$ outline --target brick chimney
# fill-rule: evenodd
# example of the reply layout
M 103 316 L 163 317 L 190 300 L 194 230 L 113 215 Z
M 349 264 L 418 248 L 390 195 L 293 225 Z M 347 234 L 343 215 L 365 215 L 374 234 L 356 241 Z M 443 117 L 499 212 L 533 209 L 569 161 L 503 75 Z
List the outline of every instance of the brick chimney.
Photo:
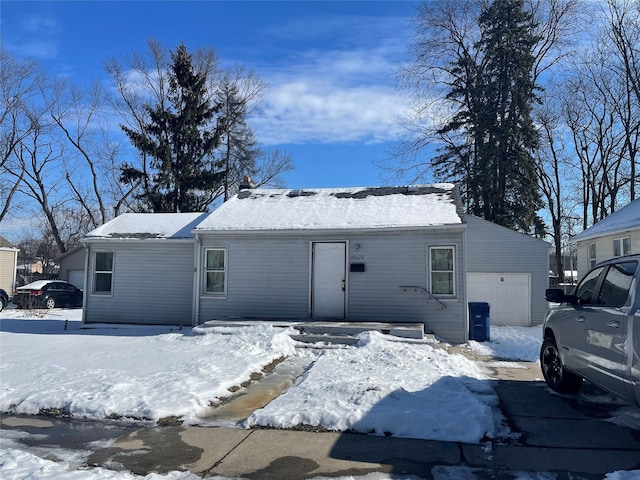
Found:
M 252 189 L 256 188 L 255 184 L 254 184 L 249 176 L 245 176 L 239 185 L 239 191 Z

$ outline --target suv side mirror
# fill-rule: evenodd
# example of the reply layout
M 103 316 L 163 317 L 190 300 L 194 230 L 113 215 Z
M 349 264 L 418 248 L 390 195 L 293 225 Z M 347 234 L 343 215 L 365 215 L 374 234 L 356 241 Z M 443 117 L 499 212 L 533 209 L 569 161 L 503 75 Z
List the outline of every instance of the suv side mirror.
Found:
M 558 289 L 552 288 L 554 289 L 547 289 L 545 292 L 545 298 L 548 302 L 555 303 L 563 303 L 567 301 L 566 295 L 562 289 Z

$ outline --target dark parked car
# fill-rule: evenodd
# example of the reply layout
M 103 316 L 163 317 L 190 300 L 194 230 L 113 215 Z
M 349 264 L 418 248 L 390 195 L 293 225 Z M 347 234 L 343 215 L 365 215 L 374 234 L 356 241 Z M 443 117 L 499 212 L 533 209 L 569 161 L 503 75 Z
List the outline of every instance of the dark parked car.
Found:
M 4 289 L 0 289 L 0 311 L 2 311 L 7 305 L 9 301 L 9 299 L 8 295 Z
M 82 290 L 67 282 L 59 280 L 39 280 L 18 288 L 14 292 L 12 302 L 22 308 L 47 308 L 49 309 L 57 307 L 81 307 L 83 302 L 83 292 Z
M 547 289 L 546 296 L 548 301 L 559 304 L 548 312 L 543 327 L 543 342 L 540 354 L 541 369 L 546 382 L 553 389 L 561 393 L 576 393 L 585 378 L 626 400 L 640 405 L 640 254 L 613 259 L 600 263 L 584 276 L 571 295 L 566 295 L 560 289 Z

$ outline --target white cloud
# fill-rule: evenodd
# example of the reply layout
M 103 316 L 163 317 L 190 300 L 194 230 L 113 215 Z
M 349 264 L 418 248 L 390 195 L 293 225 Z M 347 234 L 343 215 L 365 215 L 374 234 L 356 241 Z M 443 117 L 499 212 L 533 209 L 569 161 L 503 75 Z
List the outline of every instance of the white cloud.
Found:
M 410 105 L 396 89 L 395 75 L 406 56 L 407 43 L 398 42 L 398 35 L 390 39 L 379 36 L 376 44 L 365 43 L 351 49 L 325 51 L 309 50 L 290 57 L 290 63 L 257 70 L 270 85 L 265 95 L 261 116 L 253 119 L 252 123 L 261 142 L 268 145 L 315 142 L 325 143 L 348 142 L 378 143 L 397 140 L 402 134 L 397 122 L 407 111 Z
M 351 142 L 379 143 L 396 139 L 400 134 L 400 128 L 395 121 L 407 109 L 391 86 L 379 85 L 348 86 L 335 84 L 331 79 L 293 78 L 289 81 L 270 88 L 263 105 L 263 115 L 253 119 L 252 124 L 262 142 L 268 145 L 295 143 L 318 142 L 322 143 Z

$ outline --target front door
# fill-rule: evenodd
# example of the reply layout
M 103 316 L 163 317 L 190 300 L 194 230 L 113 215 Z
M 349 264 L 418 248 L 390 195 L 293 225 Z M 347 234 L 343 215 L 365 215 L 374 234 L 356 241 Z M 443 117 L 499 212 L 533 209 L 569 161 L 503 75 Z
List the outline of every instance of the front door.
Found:
M 346 242 L 314 242 L 312 246 L 312 276 L 311 280 L 312 286 L 311 292 L 312 318 L 344 319 L 345 315 L 346 281 Z

